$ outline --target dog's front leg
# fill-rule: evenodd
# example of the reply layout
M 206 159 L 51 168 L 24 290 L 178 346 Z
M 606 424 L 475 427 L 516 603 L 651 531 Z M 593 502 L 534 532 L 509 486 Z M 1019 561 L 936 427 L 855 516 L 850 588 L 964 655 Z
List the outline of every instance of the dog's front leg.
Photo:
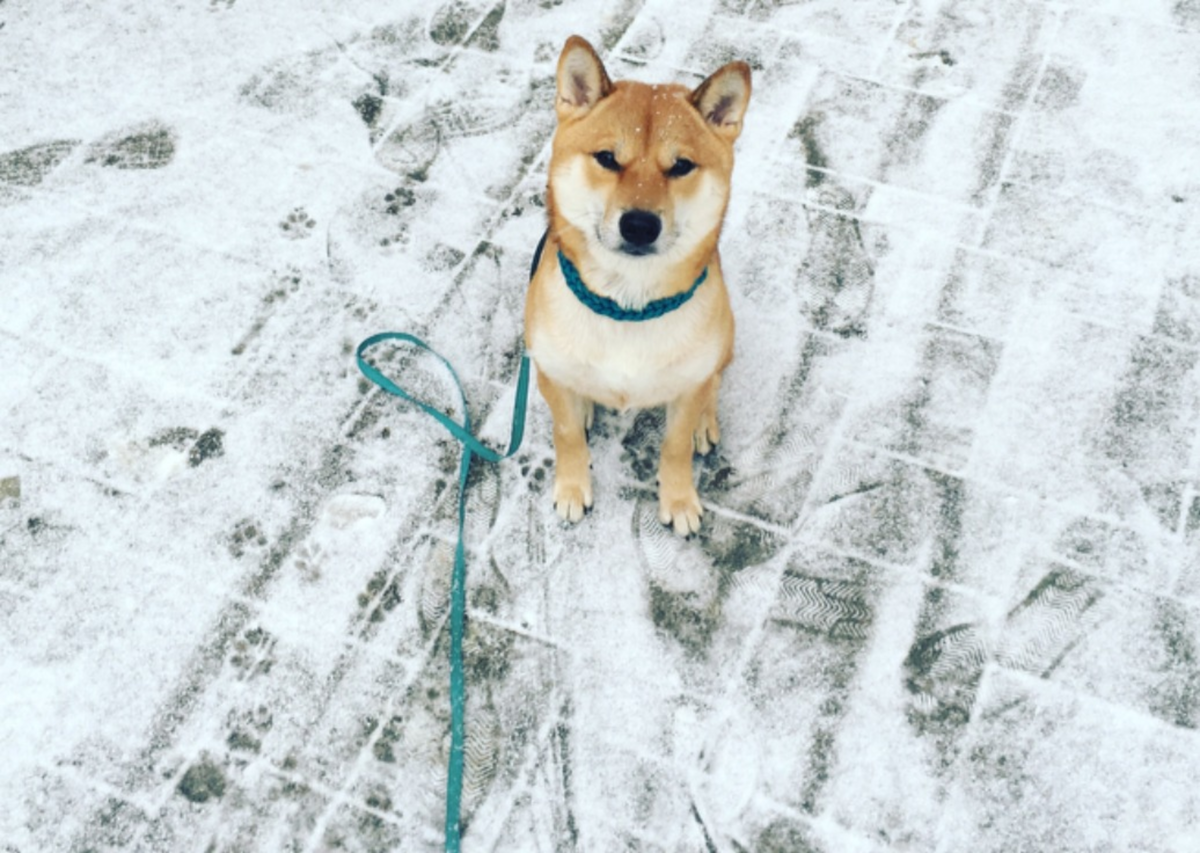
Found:
M 592 410 L 591 402 L 568 388 L 555 383 L 539 371 L 537 379 L 539 390 L 550 408 L 553 422 L 553 440 L 556 458 L 554 493 L 555 508 L 559 516 L 572 523 L 580 520 L 586 510 L 592 506 L 593 497 L 590 473 L 590 455 L 587 445 L 586 431 Z
M 667 406 L 667 421 L 659 468 L 659 521 L 672 527 L 677 534 L 685 536 L 699 531 L 703 512 L 693 479 L 692 462 L 694 452 L 699 449 L 706 453 L 711 447 L 708 440 L 716 441 L 718 437 L 716 422 L 716 393 L 720 375 L 715 375 L 697 389 L 681 396 Z

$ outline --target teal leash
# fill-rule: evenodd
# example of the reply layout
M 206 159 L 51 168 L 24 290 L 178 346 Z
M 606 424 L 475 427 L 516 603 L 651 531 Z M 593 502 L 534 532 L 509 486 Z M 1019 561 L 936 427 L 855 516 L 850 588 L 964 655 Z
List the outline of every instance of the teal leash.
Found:
M 456 372 L 449 361 L 416 336 L 399 332 L 384 332 L 370 336 L 360 343 L 356 352 L 357 365 L 365 377 L 385 391 L 412 403 L 437 421 L 464 446 L 459 466 L 458 531 L 450 593 L 450 678 L 451 738 L 446 796 L 445 849 L 448 853 L 459 853 L 461 837 L 461 809 L 465 738 L 465 679 L 463 653 L 466 600 L 466 566 L 464 540 L 468 478 L 473 456 L 496 463 L 514 455 L 522 443 L 526 416 L 530 369 L 529 355 L 523 353 L 519 369 L 511 432 L 508 447 L 502 454 L 482 444 L 472 432 L 469 411 L 464 390 Z M 364 359 L 364 352 L 383 341 L 398 341 L 412 345 L 435 356 L 448 371 L 458 392 L 463 414 L 463 423 L 457 422 L 441 411 L 415 398 Z M 530 273 L 531 279 L 538 266 L 546 239 L 545 233 L 535 252 Z

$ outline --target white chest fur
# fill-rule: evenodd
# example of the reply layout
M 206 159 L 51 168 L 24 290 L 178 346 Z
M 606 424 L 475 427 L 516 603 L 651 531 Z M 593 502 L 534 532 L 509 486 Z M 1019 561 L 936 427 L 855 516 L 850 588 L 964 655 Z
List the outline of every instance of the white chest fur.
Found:
M 704 383 L 717 368 L 727 345 L 711 322 L 719 300 L 726 298 L 717 282 L 703 283 L 687 303 L 660 317 L 645 321 L 619 321 L 594 313 L 571 293 L 557 268 L 546 281 L 545 315 L 527 333 L 529 350 L 539 369 L 551 379 L 604 406 L 622 410 L 663 405 Z

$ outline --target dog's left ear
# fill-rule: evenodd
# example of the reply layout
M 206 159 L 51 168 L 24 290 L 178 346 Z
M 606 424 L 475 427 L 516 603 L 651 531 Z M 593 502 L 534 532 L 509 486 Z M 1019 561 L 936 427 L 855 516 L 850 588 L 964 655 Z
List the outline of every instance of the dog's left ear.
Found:
M 693 91 L 690 100 L 708 124 L 720 135 L 732 141 L 739 135 L 751 92 L 751 71 L 747 63 L 738 61 L 727 64 L 715 72 Z
M 613 86 L 599 57 L 589 42 L 577 35 L 572 35 L 565 44 L 558 62 L 556 78 L 557 99 L 556 110 L 560 121 L 581 116 L 612 91 Z

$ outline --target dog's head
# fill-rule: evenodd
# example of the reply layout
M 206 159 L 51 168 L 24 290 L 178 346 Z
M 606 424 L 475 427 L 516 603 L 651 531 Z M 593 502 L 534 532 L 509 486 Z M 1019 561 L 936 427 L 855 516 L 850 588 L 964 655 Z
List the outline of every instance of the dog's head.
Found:
M 652 85 L 630 81 L 612 82 L 590 43 L 574 35 L 566 42 L 558 63 L 556 110 L 559 124 L 554 138 L 549 185 L 549 200 L 555 231 L 570 242 L 582 240 L 587 252 L 620 264 L 651 257 L 673 263 L 715 244 L 728 199 L 733 162 L 733 143 L 739 134 L 751 89 L 749 66 L 741 62 L 726 64 L 693 90 L 677 84 Z

